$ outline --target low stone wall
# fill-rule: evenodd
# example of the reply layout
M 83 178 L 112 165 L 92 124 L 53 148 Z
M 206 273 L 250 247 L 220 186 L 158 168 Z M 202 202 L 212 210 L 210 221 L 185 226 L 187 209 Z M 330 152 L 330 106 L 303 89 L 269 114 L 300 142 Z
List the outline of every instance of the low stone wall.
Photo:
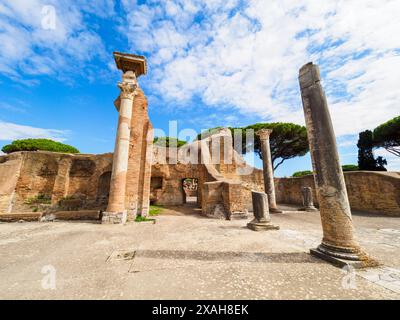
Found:
M 357 172 L 347 172 L 344 174 L 351 208 L 355 210 L 393 216 L 400 216 L 400 173 L 392 172 L 393 173 L 377 172 L 359 171 Z M 301 178 L 275 178 L 277 202 L 282 203 L 302 205 L 301 187 L 311 187 L 313 191 L 314 201 L 317 206 L 318 203 L 313 176 L 309 175 Z

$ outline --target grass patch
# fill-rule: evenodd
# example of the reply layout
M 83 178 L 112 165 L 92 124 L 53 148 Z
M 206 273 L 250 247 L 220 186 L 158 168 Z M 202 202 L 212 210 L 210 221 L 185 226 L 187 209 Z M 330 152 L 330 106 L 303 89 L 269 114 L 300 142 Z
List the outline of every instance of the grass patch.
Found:
M 164 208 L 160 206 L 155 205 L 151 205 L 150 208 L 149 212 L 149 216 L 156 216 L 162 213 L 162 212 Z
M 43 204 L 51 204 L 51 196 L 47 195 L 39 194 L 40 195 L 27 199 L 26 199 L 24 203 L 28 205 Z
M 135 222 L 149 222 L 153 221 L 154 223 L 155 219 L 149 219 L 145 217 L 139 216 L 138 215 L 135 219 Z

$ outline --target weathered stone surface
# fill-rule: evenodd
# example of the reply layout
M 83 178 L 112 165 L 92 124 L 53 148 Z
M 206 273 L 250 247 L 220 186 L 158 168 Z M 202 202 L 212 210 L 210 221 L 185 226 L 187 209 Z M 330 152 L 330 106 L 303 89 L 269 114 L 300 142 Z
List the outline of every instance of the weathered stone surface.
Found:
M 253 191 L 252 194 L 253 209 L 254 215 L 254 220 L 247 224 L 248 228 L 255 231 L 277 230 L 280 228 L 271 224 L 271 219 L 269 213 L 269 209 L 268 198 L 267 194 L 260 192 Z
M 138 83 L 136 77 L 146 73 L 146 62 L 145 57 L 128 54 L 124 54 L 116 52 L 114 55 L 117 67 L 124 71 L 123 80 L 118 86 L 121 90 L 120 97 L 116 100 L 115 105 L 119 113 L 119 122 L 113 164 L 113 172 L 111 178 L 111 183 L 109 199 L 109 203 L 107 209 L 107 213 L 128 211 L 128 219 L 133 220 L 137 215 L 146 216 L 148 215 L 150 204 L 150 192 L 153 136 L 152 135 L 152 126 L 148 117 L 147 100 L 142 90 L 138 89 Z
M 125 224 L 127 221 L 127 211 L 123 211 L 125 212 L 102 212 L 100 215 L 102 225 L 103 224 Z
M 319 210 L 314 207 L 313 199 L 312 188 L 310 187 L 303 187 L 301 190 L 303 201 L 303 207 L 299 210 L 303 211 L 312 212 L 316 212 Z
M 400 173 L 394 172 L 377 172 L 360 171 L 356 172 L 344 172 L 345 181 L 351 208 L 356 211 L 361 211 L 381 215 L 396 216 L 400 216 Z M 296 178 L 276 178 L 275 181 L 277 200 L 280 203 L 292 204 L 297 205 L 302 205 L 302 196 L 300 191 L 303 187 L 308 186 L 312 187 L 314 204 L 318 207 L 318 201 L 313 175 Z
M 271 153 L 270 146 L 270 135 L 273 131 L 270 129 L 262 129 L 257 133 L 260 138 L 261 147 L 263 163 L 264 187 L 266 194 L 268 195 L 269 207 L 271 213 L 282 213 L 282 211 L 277 208 L 275 192 L 274 176 Z
M 316 186 L 319 202 L 323 232 L 323 240 L 317 250 L 311 250 L 312 254 L 330 261 L 336 260 L 363 261 L 363 265 L 368 265 L 371 260 L 361 249 L 354 236 L 354 231 L 345 182 L 339 159 L 334 132 L 325 94 L 321 86 L 319 69 L 316 65 L 309 63 L 301 68 L 299 78 L 306 123 Z

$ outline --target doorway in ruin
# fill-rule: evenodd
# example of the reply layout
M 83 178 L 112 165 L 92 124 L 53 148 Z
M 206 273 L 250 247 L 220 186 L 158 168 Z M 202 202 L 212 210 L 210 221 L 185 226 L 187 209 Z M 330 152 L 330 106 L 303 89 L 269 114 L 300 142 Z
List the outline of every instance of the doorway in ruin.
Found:
M 111 179 L 111 171 L 106 171 L 108 172 L 105 172 L 99 177 L 97 189 L 97 194 L 96 201 L 99 207 L 100 207 L 105 210 L 107 206 L 108 202 L 109 194 Z
M 185 204 L 196 206 L 198 202 L 198 179 L 196 178 L 186 178 L 182 180 L 183 201 L 184 205 Z

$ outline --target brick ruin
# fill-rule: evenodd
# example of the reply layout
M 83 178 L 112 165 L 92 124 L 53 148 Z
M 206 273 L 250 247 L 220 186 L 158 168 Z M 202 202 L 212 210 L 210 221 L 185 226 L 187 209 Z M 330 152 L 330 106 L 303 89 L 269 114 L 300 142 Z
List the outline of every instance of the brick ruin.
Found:
M 30 212 L 37 207 L 40 211 L 51 210 L 71 211 L 84 210 L 107 210 L 113 159 L 113 153 L 99 155 L 63 154 L 38 151 L 40 152 L 19 152 L 0 157 L 0 214 Z M 168 149 L 154 145 L 153 150 L 150 185 L 148 189 L 151 203 L 165 206 L 185 204 L 187 195 L 184 189 L 184 179 L 189 178 L 197 179 L 198 187 L 192 195 L 197 197 L 197 202 L 205 215 L 213 216 L 222 210 L 227 215 L 251 210 L 251 189 L 263 191 L 264 187 L 262 170 L 249 167 L 241 156 L 232 150 L 234 156 L 232 164 L 210 165 L 185 163 L 167 164 L 164 159 L 168 157 Z M 400 216 L 400 174 L 380 172 L 346 172 L 345 177 L 350 203 L 353 209 L 379 214 Z M 278 203 L 302 205 L 301 191 L 303 187 L 312 187 L 314 195 L 314 204 L 318 205 L 313 176 L 312 175 L 300 178 L 275 178 L 276 197 Z M 199 141 L 180 147 L 177 153 L 182 158 L 189 149 L 198 150 Z M 229 129 L 205 139 L 205 143 L 218 139 L 223 135 L 230 135 Z M 29 200 L 42 195 L 45 203 L 29 204 Z M 249 170 L 250 174 L 238 175 L 238 170 Z
M 89 211 L 103 211 L 103 223 L 119 223 L 134 219 L 136 215 L 147 216 L 150 203 L 165 206 L 178 206 L 186 203 L 188 197 L 195 199 L 205 216 L 230 219 L 245 216 L 247 212 L 253 210 L 251 191 L 267 191 L 271 213 L 280 212 L 275 202 L 302 205 L 302 188 L 311 186 L 315 204 L 319 205 L 313 176 L 301 178 L 274 178 L 270 161 L 269 144 L 269 131 L 259 132 L 263 145 L 264 170 L 259 170 L 248 165 L 240 154 L 233 149 L 231 130 L 221 129 L 208 136 L 178 148 L 168 148 L 153 144 L 152 125 L 148 115 L 148 104 L 144 92 L 140 89 L 137 78 L 148 72 L 145 57 L 130 54 L 114 53 L 117 68 L 123 71 L 122 81 L 118 85 L 122 92 L 114 103 L 119 115 L 118 128 L 114 153 L 95 155 L 42 152 L 19 152 L 0 157 L 0 218 L 13 213 L 27 213 L 76 212 L 76 217 L 83 216 Z M 400 215 L 400 177 L 398 173 L 381 173 L 358 172 L 344 174 L 351 207 L 357 210 L 392 215 Z M 189 189 L 184 185 L 187 178 L 196 183 L 196 188 Z

